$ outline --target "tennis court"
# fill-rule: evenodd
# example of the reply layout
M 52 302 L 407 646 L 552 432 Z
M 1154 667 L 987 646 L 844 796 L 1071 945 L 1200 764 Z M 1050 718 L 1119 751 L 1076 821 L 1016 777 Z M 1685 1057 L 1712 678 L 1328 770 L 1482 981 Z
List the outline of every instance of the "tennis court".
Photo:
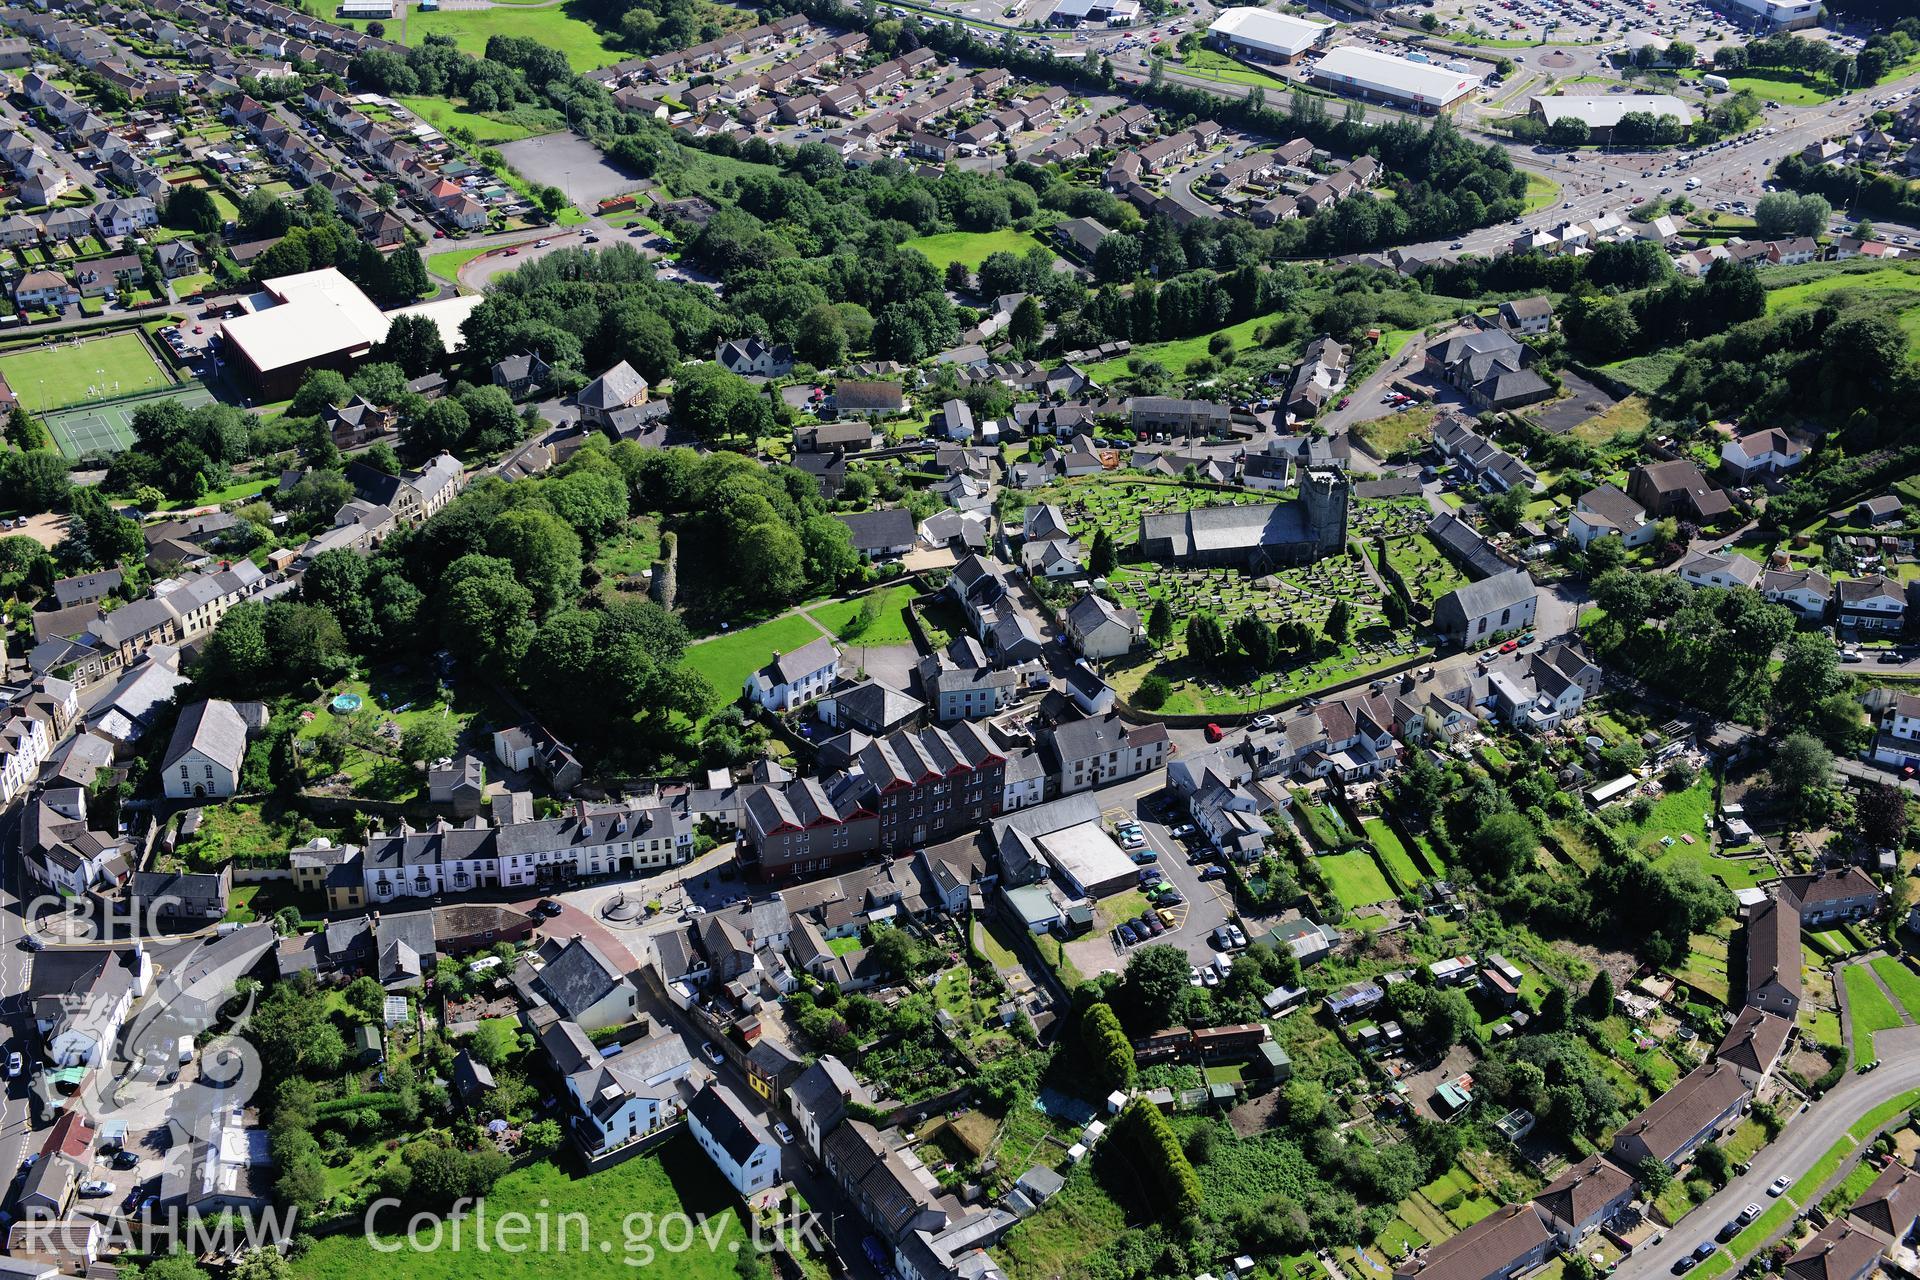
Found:
M 187 408 L 196 408 L 215 402 L 215 396 L 198 382 L 117 401 L 82 407 L 45 415 L 42 419 L 59 450 L 70 460 L 122 451 L 134 445 L 131 417 L 143 405 L 159 400 L 175 400 Z
M 172 386 L 172 379 L 161 369 L 138 332 L 120 332 L 108 336 L 70 340 L 57 340 L 0 356 L 0 372 L 25 408 L 38 413 Z

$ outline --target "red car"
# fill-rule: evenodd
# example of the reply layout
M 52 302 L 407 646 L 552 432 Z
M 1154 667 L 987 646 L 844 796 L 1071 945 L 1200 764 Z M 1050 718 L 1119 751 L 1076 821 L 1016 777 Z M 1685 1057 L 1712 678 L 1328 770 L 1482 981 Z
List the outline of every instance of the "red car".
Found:
M 509 247 L 504 252 L 504 256 L 518 256 L 519 250 L 516 248 Z
M 1500 646 L 1500 652 L 1505 653 L 1511 653 L 1516 651 L 1519 647 L 1519 642 L 1516 640 L 1509 640 Z
M 1216 743 L 1222 740 L 1224 736 L 1224 730 L 1216 723 L 1209 723 L 1205 726 L 1204 733 L 1205 739 L 1210 743 Z

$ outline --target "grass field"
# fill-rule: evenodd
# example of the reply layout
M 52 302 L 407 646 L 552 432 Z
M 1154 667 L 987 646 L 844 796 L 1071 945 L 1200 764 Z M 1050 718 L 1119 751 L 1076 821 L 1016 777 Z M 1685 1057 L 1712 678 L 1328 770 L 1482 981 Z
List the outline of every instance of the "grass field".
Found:
M 723 1280 L 736 1274 L 735 1264 L 748 1242 L 731 1190 L 691 1139 L 682 1135 L 655 1151 L 584 1178 L 544 1160 L 504 1175 L 491 1193 L 486 1225 L 490 1228 L 509 1207 L 531 1211 L 538 1205 L 554 1233 L 553 1247 L 526 1254 L 501 1252 L 502 1239 L 527 1246 L 532 1236 L 481 1237 L 474 1215 L 446 1222 L 447 1238 L 432 1232 L 439 1247 L 415 1249 L 393 1240 L 396 1251 L 377 1253 L 365 1233 L 357 1230 L 321 1239 L 290 1268 L 295 1280 L 355 1280 L 376 1273 L 388 1280 L 478 1280 L 527 1275 L 536 1268 L 546 1280 L 568 1280 L 609 1274 L 609 1256 L 639 1267 L 656 1261 L 684 1280 Z M 692 1231 L 691 1247 L 667 1257 L 662 1240 L 681 1245 L 679 1228 L 665 1236 L 646 1236 L 665 1217 L 704 1225 Z
M 1899 959 L 1891 956 L 1880 956 L 1871 961 L 1871 967 L 1889 990 L 1910 1016 L 1920 1017 L 1920 975 Z
M 1907 339 L 1909 353 L 1920 353 L 1920 270 L 1893 266 L 1882 266 L 1870 270 L 1852 271 L 1836 270 L 1822 276 L 1769 290 L 1767 294 L 1767 308 L 1770 313 L 1796 308 L 1821 305 L 1836 293 L 1872 295 L 1895 313 L 1893 317 Z
M 1628 396 L 1614 404 L 1611 408 L 1576 425 L 1570 434 L 1580 442 L 1604 447 L 1624 435 L 1644 429 L 1650 422 L 1651 414 L 1644 396 L 1636 394 Z
M 445 251 L 431 255 L 425 261 L 430 274 L 452 283 L 458 283 L 457 271 L 467 263 L 487 252 L 487 248 L 469 248 Z
M 1403 451 L 1426 444 L 1438 407 L 1424 406 L 1401 413 L 1393 413 L 1357 424 L 1351 430 L 1370 453 L 1382 459 L 1390 458 Z
M 1769 71 L 1762 69 L 1750 69 L 1745 75 L 1727 77 L 1730 92 L 1749 91 L 1762 98 L 1793 106 L 1819 105 L 1837 96 L 1838 87 L 1825 78 L 1814 79 L 1786 71 Z M 1681 72 L 1682 78 L 1699 79 L 1699 72 Z
M 820 637 L 820 630 L 803 616 L 792 613 L 740 631 L 711 638 L 692 645 L 686 651 L 686 663 L 708 679 L 715 689 L 715 708 L 722 707 L 740 697 L 745 679 L 768 662 L 776 650 L 786 654 Z
M 1901 1026 L 1900 1014 L 1866 968 L 1858 964 L 1845 967 L 1843 974 L 1851 1021 L 1856 1060 L 1862 1063 L 1876 1060 L 1877 1054 L 1873 1046 L 1872 1033 Z
M 440 10 L 428 13 L 415 9 L 407 18 L 406 33 L 415 42 L 430 34 L 450 35 L 462 51 L 477 57 L 484 55 L 487 40 L 494 34 L 527 38 L 563 53 L 574 70 L 583 73 L 618 62 L 626 55 L 608 45 L 592 25 L 568 14 L 563 6 L 548 8 L 493 8 L 481 10 Z
M 1392 829 L 1383 819 L 1369 818 L 1363 821 L 1363 828 L 1368 838 L 1372 842 L 1389 877 L 1403 891 L 1412 892 L 1427 879 Z
M 1215 81 L 1262 87 L 1291 93 L 1295 87 L 1274 76 L 1254 69 L 1214 50 L 1196 46 L 1185 53 L 1181 60 L 1183 73 Z
M 76 342 L 56 342 L 0 357 L 0 370 L 23 406 L 36 413 L 169 386 L 171 382 L 155 361 L 141 338 L 135 333 L 122 333 Z
M 911 643 L 912 638 L 906 626 L 905 607 L 915 592 L 908 586 L 899 586 L 879 593 L 881 601 L 879 614 L 865 630 L 859 629 L 859 618 L 864 601 L 860 599 L 833 602 L 810 608 L 807 612 L 823 627 L 845 642 L 855 645 L 901 645 Z
M 534 135 L 535 130 L 514 120 L 473 112 L 444 99 L 421 97 L 403 97 L 396 99 L 415 115 L 443 132 L 449 132 L 458 126 L 471 130 L 476 143 L 484 146 L 513 141 Z
M 964 263 L 969 270 L 977 269 L 986 258 L 997 252 L 1008 252 L 1023 256 L 1035 248 L 1047 248 L 1038 237 L 1029 232 L 1004 229 L 990 232 L 952 232 L 906 240 L 904 246 L 918 251 L 942 272 L 953 262 Z
M 1527 171 L 1525 175 L 1526 179 L 1526 189 L 1523 213 L 1530 213 L 1551 207 L 1559 201 L 1561 188 L 1558 183 L 1542 175 Z
M 1319 856 L 1318 862 L 1341 905 L 1350 911 L 1376 903 L 1393 899 L 1397 896 L 1374 858 L 1363 850 Z
M 1645 823 L 1623 822 L 1614 829 L 1630 847 L 1653 857 L 1664 852 L 1661 840 L 1673 840 L 1672 848 L 1683 847 L 1679 837 L 1687 834 L 1697 841 L 1703 840 L 1705 835 L 1704 819 L 1712 807 L 1712 780 L 1704 778 L 1684 792 L 1663 794 L 1655 803 Z
M 1126 374 L 1129 359 L 1158 362 L 1177 378 L 1182 375 L 1192 361 L 1209 354 L 1208 344 L 1216 333 L 1229 337 L 1237 348 L 1244 349 L 1255 344 L 1255 329 L 1271 321 L 1271 315 L 1254 318 L 1214 332 L 1182 340 L 1136 347 L 1128 357 L 1092 366 L 1087 370 L 1089 377 L 1101 383 Z

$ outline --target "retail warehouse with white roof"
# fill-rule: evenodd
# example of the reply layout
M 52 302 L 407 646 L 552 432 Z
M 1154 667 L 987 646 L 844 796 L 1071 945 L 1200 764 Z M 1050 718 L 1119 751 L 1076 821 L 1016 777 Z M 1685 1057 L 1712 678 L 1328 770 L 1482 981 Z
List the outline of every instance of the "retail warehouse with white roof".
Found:
M 1322 46 L 1336 29 L 1333 24 L 1314 22 L 1262 8 L 1238 7 L 1223 10 L 1209 28 L 1209 38 L 1215 46 L 1225 51 L 1241 53 L 1266 62 L 1291 62 L 1311 50 Z
M 482 300 L 481 295 L 465 295 L 384 312 L 336 268 L 328 268 L 265 281 L 261 290 L 241 302 L 245 313 L 223 322 L 224 358 L 243 369 L 260 398 L 272 401 L 291 397 L 308 371 L 314 368 L 347 370 L 385 337 L 394 317 L 414 314 L 434 320 L 447 351 L 457 351 L 465 344 L 460 327 Z
M 1436 64 L 1421 63 L 1356 46 L 1340 46 L 1327 51 L 1312 68 L 1309 76 L 1314 82 L 1344 94 L 1399 106 L 1424 113 L 1449 112 L 1483 83 L 1484 73 L 1454 70 Z
M 1593 143 L 1604 143 L 1624 116 L 1635 113 L 1644 113 L 1657 119 L 1663 116 L 1675 117 L 1682 125 L 1692 125 L 1693 117 L 1687 104 L 1676 96 L 1660 94 L 1574 95 L 1536 96 L 1530 100 L 1530 114 L 1550 127 L 1564 120 L 1580 120 L 1588 126 Z

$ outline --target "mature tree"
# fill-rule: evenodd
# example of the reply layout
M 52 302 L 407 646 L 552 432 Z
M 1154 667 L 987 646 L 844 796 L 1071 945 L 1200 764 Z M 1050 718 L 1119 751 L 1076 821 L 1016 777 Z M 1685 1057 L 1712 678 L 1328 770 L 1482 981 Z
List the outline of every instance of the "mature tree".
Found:
M 383 1018 L 386 991 L 375 979 L 362 975 L 347 986 L 342 993 L 343 1002 L 357 1015 L 362 1023 L 377 1023 Z
M 1119 994 L 1128 1013 L 1127 1024 L 1142 1033 L 1169 1025 L 1166 1019 L 1176 999 L 1187 986 L 1191 966 L 1184 950 L 1170 945 L 1158 943 L 1138 948 L 1128 960 Z
M 1769 771 L 1772 784 L 1787 804 L 1803 818 L 1815 817 L 1826 808 L 1833 777 L 1834 757 L 1826 746 L 1811 734 L 1801 732 L 1788 735 L 1776 749 Z
M 796 598 L 806 582 L 804 545 L 790 526 L 774 522 L 752 524 L 741 532 L 735 544 L 735 565 L 741 575 L 740 585 L 749 598 L 769 603 L 780 603 Z
M 1336 600 L 1327 616 L 1324 630 L 1328 640 L 1336 647 L 1343 646 L 1350 639 L 1352 627 L 1352 608 L 1345 599 Z
M 1189 654 L 1199 664 L 1210 667 L 1219 663 L 1226 653 L 1225 641 L 1218 622 L 1210 613 L 1195 613 L 1189 617 L 1186 632 L 1187 645 Z
M 1842 670 L 1837 649 L 1825 635 L 1817 632 L 1798 632 L 1787 638 L 1783 648 L 1778 672 L 1773 681 L 1775 715 L 1782 724 L 1793 727 L 1807 727 L 1821 702 L 1845 688 L 1848 679 Z
M 409 378 L 418 378 L 437 369 L 446 357 L 445 345 L 438 325 L 426 316 L 401 314 L 393 318 L 384 340 L 373 347 L 369 354 L 369 359 L 397 364 Z
M 475 1059 L 492 1069 L 504 1067 L 520 1049 L 520 1041 L 518 1029 L 513 1019 L 504 1017 L 482 1019 L 468 1047 Z
M 218 231 L 222 224 L 222 217 L 208 190 L 203 187 L 184 185 L 173 190 L 167 201 L 164 218 L 165 225 L 173 229 L 198 234 L 209 234 Z
M 1092 576 L 1099 578 L 1110 577 L 1117 562 L 1117 553 L 1113 537 L 1107 529 L 1101 528 L 1096 532 L 1090 551 L 1088 569 Z
M 1040 307 L 1032 296 L 1027 296 L 1016 306 L 1008 328 L 1008 339 L 1018 351 L 1024 354 L 1032 354 L 1040 347 L 1044 334 L 1044 322 Z
M 1611 1014 L 1615 996 L 1615 990 L 1611 972 L 1602 967 L 1593 980 L 1586 994 L 1584 1012 L 1589 1018 L 1602 1019 Z
M 72 492 L 66 461 L 58 454 L 48 450 L 19 453 L 0 453 L 0 490 L 9 506 L 24 512 L 37 513 L 54 510 L 67 503 Z
M 1274 629 L 1255 613 L 1247 613 L 1235 620 L 1232 629 L 1233 640 L 1251 665 L 1259 671 L 1271 670 L 1278 660 L 1278 648 Z
M 1731 1159 L 1725 1150 L 1714 1142 L 1707 1142 L 1696 1148 L 1693 1154 L 1693 1163 L 1695 1170 L 1703 1174 L 1711 1184 L 1717 1187 L 1724 1186 L 1731 1176 Z
M 1147 621 L 1147 636 L 1156 648 L 1164 648 L 1173 636 L 1174 618 L 1170 605 L 1163 599 L 1159 599 L 1154 602 Z
M 1617 535 L 1606 535 L 1589 541 L 1585 555 L 1585 565 L 1589 578 L 1598 578 L 1603 574 L 1622 568 L 1627 558 L 1627 550 L 1621 537 Z
M 578 593 L 582 566 L 582 545 L 579 535 L 558 516 L 536 507 L 522 506 L 505 511 L 494 520 L 488 535 L 488 552 L 511 565 L 517 580 L 533 594 L 538 610 L 544 613 L 571 599 Z
M 408 764 L 420 765 L 451 756 L 457 747 L 456 736 L 451 725 L 443 719 L 432 717 L 414 722 L 403 733 L 398 746 L 398 757 Z
M 329 406 L 345 406 L 352 396 L 346 378 L 337 371 L 329 369 L 316 369 L 305 374 L 287 412 L 295 416 L 306 417 L 324 414 Z
M 39 418 L 23 406 L 16 404 L 9 415 L 5 439 L 17 449 L 26 452 L 49 450 L 53 448 L 51 436 Z
M 1909 829 L 1910 818 L 1906 792 L 1893 784 L 1874 782 L 1862 786 L 1855 795 L 1855 821 L 1862 840 L 1872 848 L 1897 849 L 1904 843 Z
M 1507 881 L 1530 866 L 1539 847 L 1539 836 L 1531 822 L 1520 813 L 1498 812 L 1487 817 L 1473 832 L 1468 842 L 1468 849 L 1474 861 L 1494 881 Z

